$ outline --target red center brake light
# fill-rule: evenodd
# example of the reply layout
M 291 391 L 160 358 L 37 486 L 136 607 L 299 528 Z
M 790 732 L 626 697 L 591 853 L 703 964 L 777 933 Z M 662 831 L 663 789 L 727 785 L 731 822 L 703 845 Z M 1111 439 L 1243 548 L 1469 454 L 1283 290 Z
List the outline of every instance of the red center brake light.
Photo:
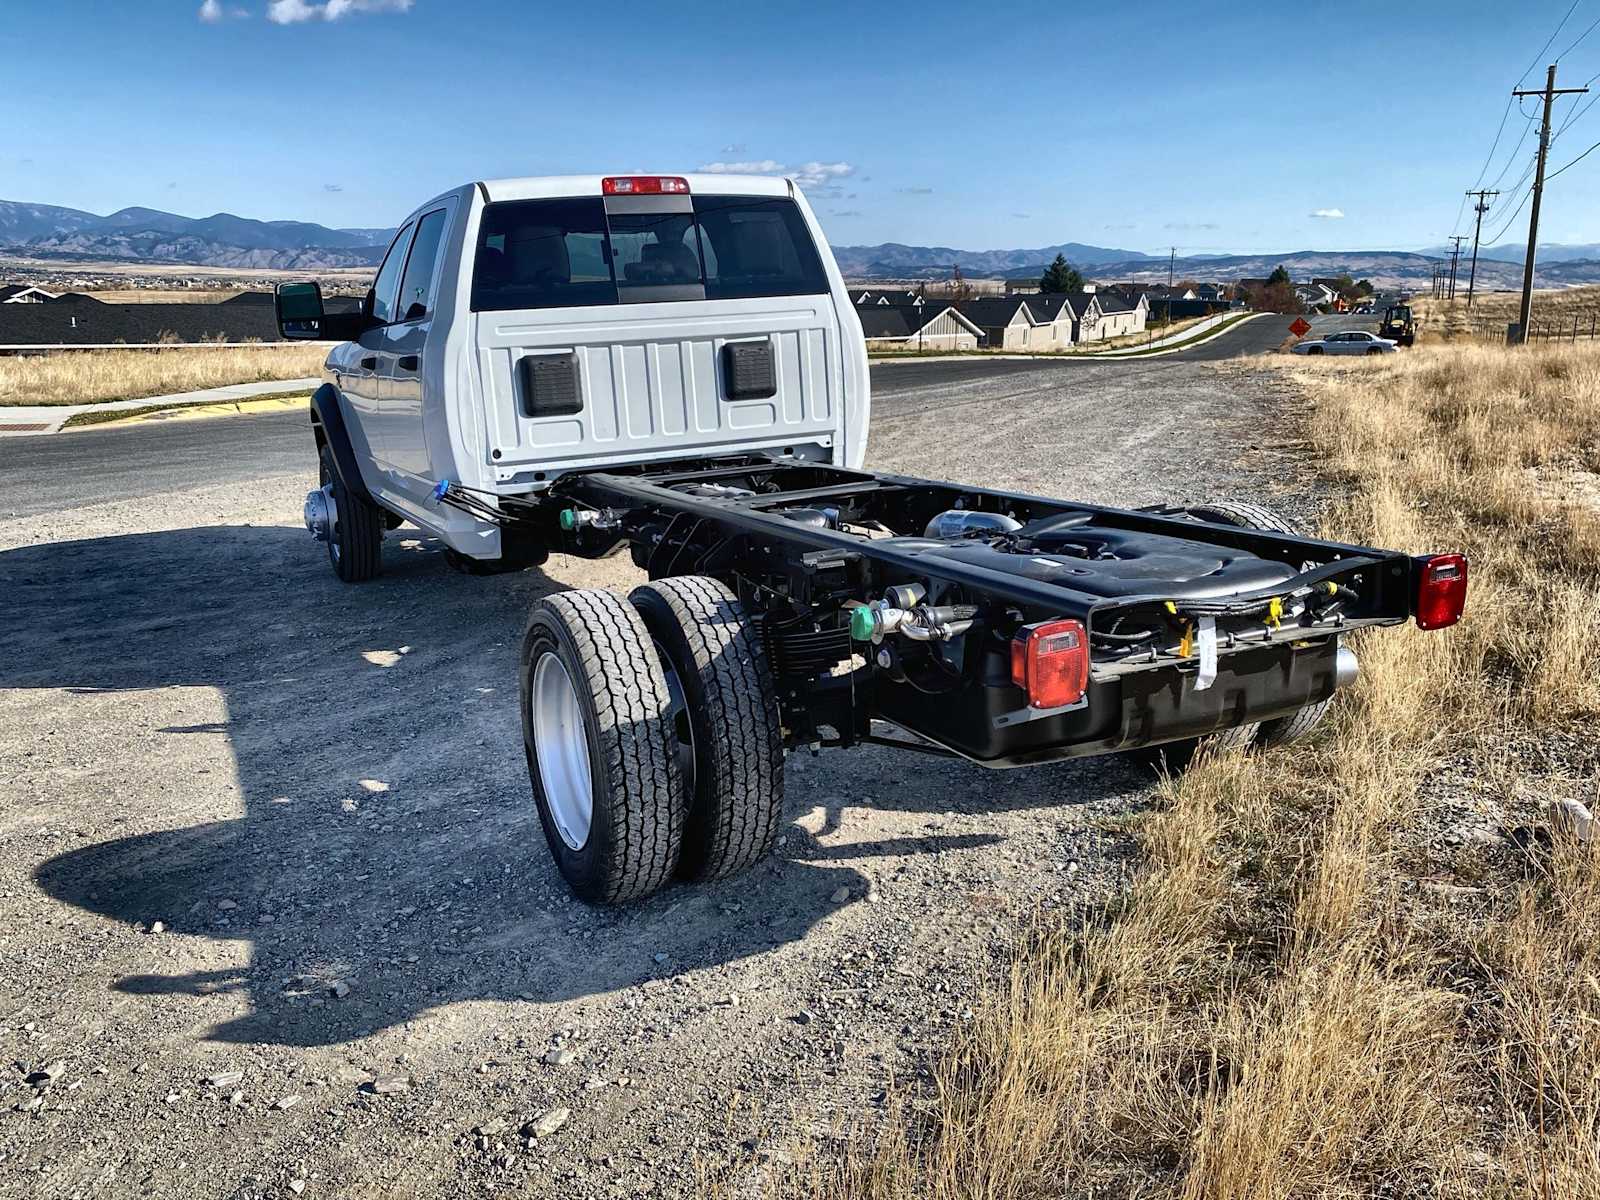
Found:
M 680 177 L 652 176 L 603 177 L 602 190 L 605 195 L 688 194 L 690 189 L 686 180 Z
M 1416 558 L 1416 588 L 1413 600 L 1413 609 L 1418 629 L 1429 630 L 1444 628 L 1457 623 L 1463 613 L 1467 590 L 1468 566 L 1466 557 L 1457 553 Z
M 1029 706 L 1039 709 L 1060 708 L 1075 704 L 1084 696 L 1088 680 L 1089 654 L 1086 630 L 1082 622 L 1075 619 L 1061 619 L 1023 627 L 1014 638 L 1011 647 L 1012 682 L 1027 694 Z

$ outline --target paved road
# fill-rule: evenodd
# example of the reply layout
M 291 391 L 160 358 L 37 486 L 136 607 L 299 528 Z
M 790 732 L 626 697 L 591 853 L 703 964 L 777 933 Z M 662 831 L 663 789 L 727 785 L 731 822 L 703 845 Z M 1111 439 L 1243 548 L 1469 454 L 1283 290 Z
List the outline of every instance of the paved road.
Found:
M 100 502 L 158 497 L 181 488 L 245 482 L 313 468 L 307 420 L 299 413 L 274 413 L 203 420 L 72 431 L 49 437 L 6 440 L 0 453 L 0 520 Z M 932 359 L 922 362 L 881 364 L 873 368 L 875 420 L 915 411 L 920 407 L 959 408 L 964 402 L 952 388 L 972 384 L 973 403 L 986 403 L 1062 386 L 1078 372 L 1120 372 L 1127 382 L 1159 378 L 1187 364 L 1268 352 L 1287 337 L 1287 318 L 1267 317 L 1246 323 L 1203 347 L 1165 356 L 1111 362 Z M 1311 319 L 1318 335 L 1346 328 L 1371 327 L 1371 318 L 1317 317 Z

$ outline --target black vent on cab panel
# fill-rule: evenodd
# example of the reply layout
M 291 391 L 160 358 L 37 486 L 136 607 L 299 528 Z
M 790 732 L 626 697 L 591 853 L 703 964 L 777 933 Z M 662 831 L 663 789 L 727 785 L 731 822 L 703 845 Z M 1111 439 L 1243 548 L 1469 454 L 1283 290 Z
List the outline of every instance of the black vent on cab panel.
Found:
M 576 354 L 526 354 L 518 363 L 520 409 L 525 416 L 536 418 L 577 414 L 583 409 Z
M 723 344 L 722 355 L 726 399 L 732 401 L 769 398 L 775 395 L 777 390 L 772 348 L 770 341 L 754 342 L 731 342 Z

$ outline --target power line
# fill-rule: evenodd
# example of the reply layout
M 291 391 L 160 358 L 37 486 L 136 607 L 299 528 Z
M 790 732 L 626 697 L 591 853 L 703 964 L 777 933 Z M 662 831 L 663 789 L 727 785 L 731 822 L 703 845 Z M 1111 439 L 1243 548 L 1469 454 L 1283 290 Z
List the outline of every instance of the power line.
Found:
M 1556 28 L 1519 78 L 1515 86 L 1519 87 L 1544 57 L 1545 53 L 1554 42 L 1582 0 L 1573 0 L 1572 4 L 1567 11 Z
M 1595 150 L 1600 147 L 1600 142 L 1597 142 L 1555 171 L 1551 173 L 1546 177 L 1546 181 L 1554 178 L 1576 164 Z
M 1467 295 L 1467 304 L 1470 311 L 1473 302 L 1475 290 L 1475 279 L 1483 215 L 1487 212 L 1490 206 L 1487 199 L 1491 196 L 1498 196 L 1498 192 L 1486 189 L 1467 193 L 1468 196 L 1477 195 L 1475 210 L 1476 216 L 1473 248 Z
M 1542 96 L 1543 109 L 1537 165 L 1533 184 L 1527 250 L 1524 263 L 1524 272 L 1517 339 L 1520 344 L 1527 343 L 1531 309 L 1539 219 L 1543 191 L 1546 179 L 1546 167 L 1551 136 L 1551 121 L 1553 105 L 1558 94 L 1582 94 L 1587 88 L 1556 89 L 1557 64 L 1551 63 L 1547 69 L 1547 82 L 1539 93 L 1524 93 L 1514 88 L 1514 94 L 1537 94 Z
M 1538 64 L 1565 26 L 1582 0 L 1574 0 L 1553 32 L 1531 61 L 1529 65 L 1519 77 L 1514 87 L 1512 96 L 1508 98 L 1489 152 L 1479 173 L 1472 185 L 1472 189 L 1477 189 L 1481 186 L 1494 157 L 1506 124 L 1512 104 L 1516 103 L 1521 114 L 1520 100 L 1515 91 L 1526 79 L 1528 75 Z M 1465 197 L 1463 197 L 1452 225 L 1452 237 L 1459 227 L 1462 215 L 1465 210 Z M 1499 179 L 1492 186 L 1498 186 Z M 1589 34 L 1586 30 L 1584 38 Z
M 1600 28 L 1600 18 L 1597 18 L 1583 33 L 1556 56 L 1558 62 L 1585 40 L 1596 28 Z

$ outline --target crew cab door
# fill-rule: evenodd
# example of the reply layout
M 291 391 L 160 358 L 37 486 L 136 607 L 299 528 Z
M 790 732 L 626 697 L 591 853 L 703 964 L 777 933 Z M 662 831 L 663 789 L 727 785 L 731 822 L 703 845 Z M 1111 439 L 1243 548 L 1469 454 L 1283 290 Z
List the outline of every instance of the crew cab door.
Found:
M 759 446 L 832 445 L 841 421 L 843 374 L 840 326 L 814 244 L 792 199 L 778 197 L 653 195 L 515 201 L 488 205 L 481 222 L 472 303 L 487 412 L 488 454 L 504 479 L 518 472 Z
M 420 498 L 432 488 L 425 431 L 425 372 L 436 297 L 438 270 L 455 205 L 453 198 L 418 216 L 396 295 L 394 320 L 386 327 L 379 352 L 378 413 L 384 461 L 391 470 L 391 485 Z
M 388 362 L 389 324 L 394 318 L 396 297 L 407 252 L 415 227 L 408 222 L 395 237 L 380 267 L 367 301 L 371 325 L 345 352 L 336 369 L 338 385 L 345 400 L 359 445 L 381 467 L 388 462 L 382 435 L 382 426 L 379 408 L 383 381 Z

